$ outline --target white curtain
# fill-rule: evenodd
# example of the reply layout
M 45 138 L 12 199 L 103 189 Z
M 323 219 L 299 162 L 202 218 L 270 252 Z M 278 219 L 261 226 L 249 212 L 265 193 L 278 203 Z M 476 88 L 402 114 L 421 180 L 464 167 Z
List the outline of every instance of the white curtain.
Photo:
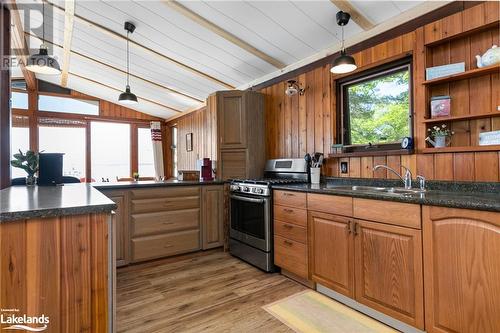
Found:
M 154 162 L 155 172 L 155 176 L 157 180 L 164 179 L 165 174 L 164 173 L 163 153 L 162 144 L 162 138 L 161 123 L 156 121 L 152 121 L 150 125 L 151 129 L 151 135 L 153 148 Z

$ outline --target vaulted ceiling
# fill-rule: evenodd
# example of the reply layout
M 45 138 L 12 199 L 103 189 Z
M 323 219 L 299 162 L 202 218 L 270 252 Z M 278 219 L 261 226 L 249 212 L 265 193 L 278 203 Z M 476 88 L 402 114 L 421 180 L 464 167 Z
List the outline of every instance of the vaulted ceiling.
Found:
M 123 27 L 125 21 L 132 21 L 137 29 L 130 37 L 130 85 L 140 102 L 132 107 L 139 111 L 167 119 L 201 107 L 209 94 L 218 90 L 248 87 L 340 50 L 341 32 L 335 21 L 335 14 L 340 9 L 351 11 L 353 18 L 345 30 L 347 45 L 360 41 L 441 6 L 447 2 L 399 1 L 222 1 L 91 1 L 47 0 L 46 5 L 46 39 L 54 54 L 67 72 L 67 77 L 38 75 L 37 78 L 73 89 L 114 103 L 125 86 L 126 58 L 126 33 Z M 41 42 L 39 37 L 24 24 L 24 15 L 18 15 L 24 27 L 24 36 L 30 48 L 37 48 Z M 18 9 L 38 9 L 41 1 L 17 0 Z M 33 11 L 29 17 L 31 28 L 42 24 L 42 13 Z M 17 69 L 13 75 L 21 75 Z

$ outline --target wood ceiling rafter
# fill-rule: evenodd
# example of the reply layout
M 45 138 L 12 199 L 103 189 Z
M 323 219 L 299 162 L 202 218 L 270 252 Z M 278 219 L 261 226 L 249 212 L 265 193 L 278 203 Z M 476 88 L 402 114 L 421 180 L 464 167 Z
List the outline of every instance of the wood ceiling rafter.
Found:
M 24 36 L 24 31 L 23 27 L 15 1 L 10 3 L 11 19 L 13 23 L 11 36 L 12 36 L 13 47 L 26 83 L 28 90 L 36 90 L 36 78 L 34 73 L 26 69 L 26 65 L 28 60 L 29 54 L 28 48 Z
M 63 57 L 61 79 L 61 87 L 67 87 L 69 67 L 70 63 L 71 53 L 71 47 L 73 32 L 74 25 L 75 5 L 75 0 L 65 0 L 65 15 L 64 34 Z
M 117 88 L 107 84 L 102 83 L 82 75 L 69 71 L 69 75 L 71 75 L 90 82 L 99 85 L 116 91 L 121 93 L 123 91 Z M 143 97 L 137 96 L 137 98 L 162 107 L 178 113 L 183 113 L 183 111 L 167 105 L 148 99 Z M 138 111 L 141 112 L 143 111 Z
M 372 29 L 375 25 L 375 24 L 357 10 L 349 1 L 345 0 L 330 0 L 334 5 L 342 11 L 349 13 L 351 15 L 351 19 L 359 26 L 364 30 L 368 30 Z
M 174 0 L 162 0 L 163 3 L 180 14 L 216 34 L 235 45 L 243 49 L 264 61 L 279 69 L 286 67 L 286 65 L 277 59 L 263 52 L 245 41 L 234 35 L 198 14 Z
M 171 93 L 190 99 L 199 103 L 205 103 L 205 101 L 192 96 L 185 93 L 181 92 L 158 83 L 144 78 L 139 76 L 132 73 L 129 73 L 130 76 L 162 89 L 166 90 Z M 78 56 L 96 63 L 107 67 L 111 69 L 122 73 L 127 75 L 127 72 L 110 64 L 101 61 L 84 54 L 77 51 L 71 50 L 71 53 Z M 61 45 L 48 40 L 45 42 L 62 49 L 64 47 Z M 25 35 L 33 37 L 38 38 L 38 37 L 31 33 L 25 31 Z
M 146 51 L 169 62 L 190 72 L 211 81 L 230 89 L 234 89 L 236 87 L 201 71 L 183 63 L 173 58 L 167 56 L 161 53 L 141 44 L 130 39 L 130 44 L 136 47 Z M 119 39 L 126 40 L 127 38 L 121 34 L 114 31 L 77 14 L 74 15 L 74 18 L 84 23 L 92 28 L 96 28 L 113 37 Z M 42 0 L 54 8 L 64 12 L 64 8 L 61 7 L 51 2 L 46 0 Z

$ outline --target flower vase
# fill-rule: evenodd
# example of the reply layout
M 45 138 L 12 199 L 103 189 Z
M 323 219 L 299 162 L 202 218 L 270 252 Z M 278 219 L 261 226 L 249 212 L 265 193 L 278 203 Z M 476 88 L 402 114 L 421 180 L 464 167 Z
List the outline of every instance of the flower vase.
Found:
M 447 146 L 447 137 L 445 136 L 437 136 L 433 139 L 435 139 L 435 147 L 438 148 L 442 148 Z
M 37 181 L 36 177 L 31 175 L 32 176 L 27 176 L 26 179 L 26 185 L 29 186 L 35 186 Z

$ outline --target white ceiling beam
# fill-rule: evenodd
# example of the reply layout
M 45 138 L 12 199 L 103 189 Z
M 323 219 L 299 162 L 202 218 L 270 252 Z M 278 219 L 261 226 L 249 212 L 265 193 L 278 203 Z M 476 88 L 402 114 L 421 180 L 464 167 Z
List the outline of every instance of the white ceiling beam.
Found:
M 34 73 L 25 68 L 29 57 L 29 53 L 23 31 L 24 31 L 22 23 L 20 18 L 18 9 L 14 0 L 10 5 L 11 19 L 13 24 L 11 32 L 12 48 L 14 48 L 18 62 L 24 77 L 28 90 L 36 90 L 36 77 Z
M 334 5 L 342 11 L 346 12 L 350 14 L 353 21 L 364 30 L 369 30 L 373 28 L 375 24 L 362 14 L 347 0 L 330 0 Z
M 130 39 L 130 44 L 136 47 L 146 51 L 154 55 L 155 56 L 167 61 L 192 73 L 230 89 L 234 89 L 234 86 L 199 70 L 192 67 L 152 49 Z M 108 28 L 76 14 L 73 17 L 77 20 L 87 25 L 88 27 L 97 29 L 115 38 L 120 39 L 125 41 L 127 37 Z M 43 0 L 57 10 L 63 11 L 65 9 L 47 0 Z
M 205 103 L 205 101 L 185 93 L 181 92 L 169 87 L 147 79 L 129 72 L 130 76 L 136 79 L 158 87 L 167 91 L 170 93 L 178 95 L 184 98 L 189 99 L 198 103 Z M 72 54 L 91 61 L 126 75 L 127 73 L 126 71 L 116 67 L 112 65 L 96 59 L 92 57 L 76 51 L 71 50 L 71 54 Z M 52 41 L 46 40 L 45 42 L 54 46 L 62 49 L 63 46 Z M 31 37 L 38 38 L 38 37 L 31 33 L 25 32 L 26 35 Z
M 71 47 L 73 32 L 74 24 L 75 4 L 75 0 L 65 0 L 65 16 L 64 33 L 63 56 L 62 66 L 61 81 L 61 86 L 66 88 L 68 80 L 68 74 L 70 62 L 71 54 Z
M 267 54 L 234 35 L 220 27 L 203 17 L 174 0 L 162 0 L 162 2 L 172 9 L 189 19 L 221 37 L 239 47 L 279 69 L 284 68 L 286 65 L 277 59 Z
M 70 76 L 74 76 L 100 86 L 108 88 L 118 92 L 123 92 L 123 90 L 117 88 L 107 84 L 100 82 L 79 74 L 70 71 L 68 72 Z M 142 100 L 162 107 L 178 113 L 183 113 L 183 111 L 156 101 L 151 100 L 137 95 L 138 100 Z M 115 103 L 118 104 L 120 103 Z

